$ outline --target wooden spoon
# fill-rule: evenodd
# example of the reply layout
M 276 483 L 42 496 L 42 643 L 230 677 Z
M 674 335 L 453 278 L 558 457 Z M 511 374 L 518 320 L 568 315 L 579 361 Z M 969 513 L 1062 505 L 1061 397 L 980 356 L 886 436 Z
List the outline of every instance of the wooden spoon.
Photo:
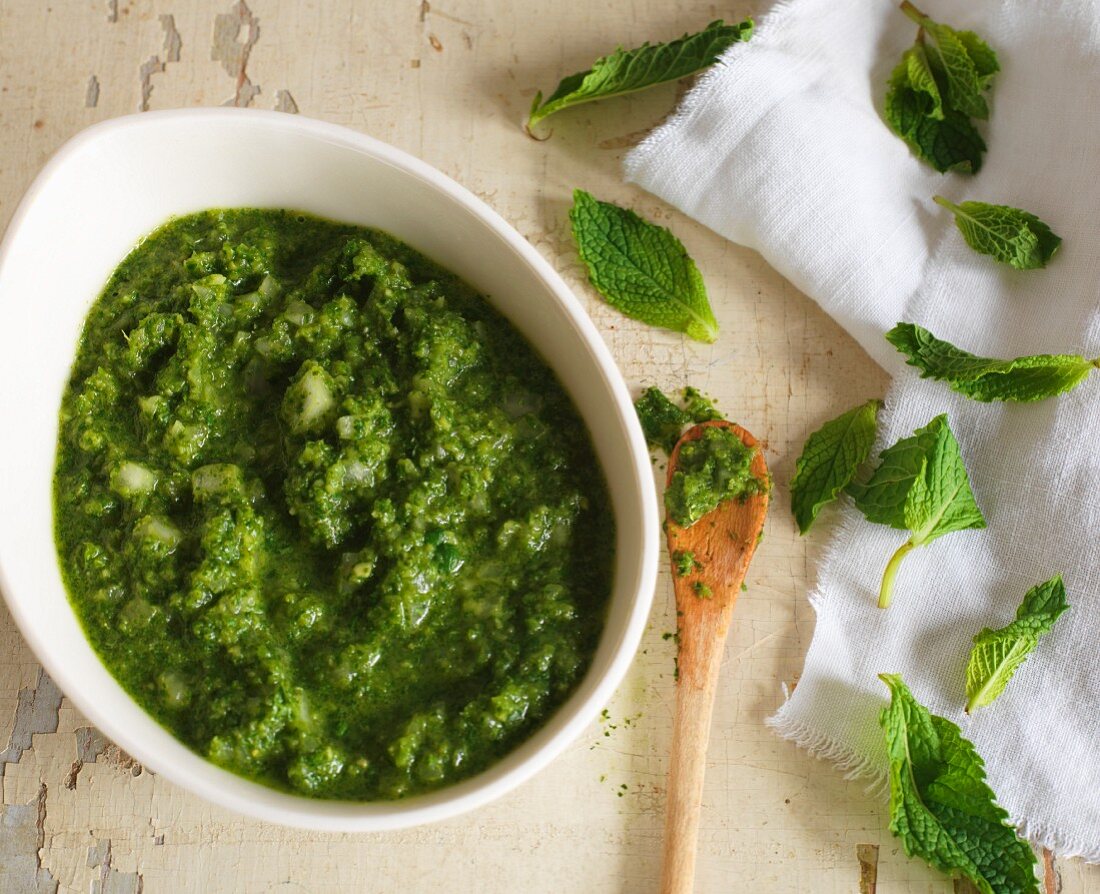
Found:
M 741 500 L 729 500 L 684 529 L 669 518 L 666 522 L 667 541 L 672 560 L 678 620 L 678 676 L 676 712 L 667 795 L 667 814 L 661 886 L 662 894 L 688 894 L 692 891 L 707 747 L 718 675 L 733 609 L 763 528 L 769 498 L 766 490 Z M 758 446 L 757 438 L 738 425 L 723 420 L 703 423 L 688 430 L 677 443 L 668 462 L 668 483 L 677 469 L 682 444 L 701 438 L 706 427 L 724 427 L 738 436 L 750 449 Z M 682 550 L 692 552 L 698 565 L 691 573 L 682 576 L 677 573 L 675 555 Z M 757 450 L 749 468 L 754 476 L 766 482 L 768 473 L 762 452 Z M 696 590 L 697 582 L 710 589 L 710 596 L 700 596 Z

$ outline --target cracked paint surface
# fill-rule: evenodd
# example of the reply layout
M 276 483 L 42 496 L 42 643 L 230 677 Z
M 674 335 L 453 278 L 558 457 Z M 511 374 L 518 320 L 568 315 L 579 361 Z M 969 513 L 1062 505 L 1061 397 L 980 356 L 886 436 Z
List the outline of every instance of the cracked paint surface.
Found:
M 99 870 L 98 876 L 91 883 L 90 894 L 142 894 L 144 885 L 142 874 L 135 872 L 120 872 L 112 866 L 112 843 L 110 839 L 97 839 L 96 844 L 88 849 L 87 866 Z
M 234 95 L 221 104 L 228 106 L 248 107 L 261 91 L 260 86 L 252 83 L 247 74 L 247 66 L 251 52 L 260 35 L 259 20 L 243 0 L 239 0 L 231 8 L 230 12 L 215 16 L 213 38 L 211 50 L 211 59 L 220 62 L 228 75 L 234 79 L 235 86 Z
M 35 800 L 27 804 L 0 806 L 0 890 L 7 894 L 57 894 L 58 882 L 42 864 L 42 854 L 45 843 L 44 827 L 46 814 L 47 785 L 41 783 Z
M 95 108 L 98 103 L 100 91 L 100 85 L 97 77 L 94 74 L 89 77 L 86 88 L 85 97 L 85 108 Z
M 71 791 L 76 789 L 79 776 L 85 765 L 95 763 L 108 763 L 135 777 L 152 772 L 147 770 L 137 761 L 109 740 L 94 727 L 82 727 L 75 730 L 77 756 L 64 780 L 65 787 Z
M 156 74 L 164 73 L 168 63 L 179 62 L 181 52 L 182 40 L 175 24 L 174 16 L 169 14 L 163 14 L 158 17 L 164 33 L 162 53 L 164 58 L 159 55 L 152 56 L 140 65 L 139 73 L 141 92 L 139 111 L 148 111 L 150 107 L 150 100 L 153 89 L 152 77 Z
M 6 764 L 18 762 L 25 751 L 31 748 L 33 735 L 56 732 L 59 722 L 58 713 L 61 705 L 62 693 L 43 669 L 39 669 L 37 679 L 33 688 L 24 688 L 19 691 L 15 716 L 7 747 L 0 755 L 0 777 L 4 776 Z
M 274 110 L 293 114 L 297 114 L 299 110 L 298 106 L 289 90 L 278 90 L 276 93 Z

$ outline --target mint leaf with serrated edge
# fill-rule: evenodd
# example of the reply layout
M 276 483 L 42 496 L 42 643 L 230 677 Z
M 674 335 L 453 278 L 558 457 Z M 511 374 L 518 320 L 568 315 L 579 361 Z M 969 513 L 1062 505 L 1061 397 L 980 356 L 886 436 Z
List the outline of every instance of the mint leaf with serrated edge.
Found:
M 963 114 L 982 119 L 988 118 L 988 106 L 983 94 L 1000 68 L 995 52 L 973 32 L 956 30 L 947 25 L 934 21 L 907 0 L 901 4 L 902 11 L 920 27 L 917 40 L 919 45 L 925 49 L 930 67 L 944 87 L 945 98 L 951 107 Z
M 585 191 L 576 189 L 570 215 L 573 233 L 591 283 L 611 305 L 626 315 L 646 323 L 684 333 L 694 339 L 709 343 L 717 339 L 718 327 L 709 303 L 701 275 L 682 244 L 668 229 L 648 222 L 632 211 L 596 199 Z
M 908 364 L 919 369 L 923 378 L 931 378 L 947 382 L 952 389 L 972 399 L 985 402 L 998 401 L 1026 402 L 1042 400 L 1071 390 L 1083 381 L 1100 363 L 1100 358 L 1090 360 L 1078 355 L 1030 355 L 1006 360 L 976 356 L 934 336 L 930 331 L 911 323 L 899 323 L 885 335 L 887 340 L 906 356 Z
M 1039 894 L 1034 852 L 1009 823 L 1007 812 L 996 803 L 996 796 L 987 783 L 983 759 L 954 723 L 931 713 L 916 700 L 899 675 L 880 674 L 891 693 L 891 702 L 880 714 L 889 762 L 890 804 L 890 831 L 900 840 L 907 855 L 920 858 L 943 873 L 969 879 L 982 894 Z
M 956 204 L 941 196 L 934 196 L 933 201 L 953 212 L 956 224 L 968 245 L 977 252 L 988 255 L 1019 270 L 1033 269 L 1045 267 L 1061 245 L 1062 239 L 1051 231 L 1049 226 L 1032 213 L 1011 206 L 991 204 L 977 201 L 966 201 Z
M 877 414 L 882 402 L 878 400 L 869 400 L 828 422 L 809 436 L 796 463 L 795 472 L 790 483 L 792 512 L 798 524 L 801 535 L 807 533 L 822 507 L 836 499 L 840 493 L 854 478 L 859 468 L 868 458 L 877 430 Z
M 735 42 L 750 40 L 753 30 L 752 19 L 728 26 L 721 20 L 714 21 L 701 31 L 683 36 L 667 43 L 645 44 L 630 51 L 620 47 L 612 53 L 597 60 L 591 68 L 564 78 L 552 94 L 543 101 L 542 92 L 536 94 L 528 118 L 528 128 L 562 109 L 588 102 L 638 91 L 652 86 L 692 75 L 714 64 L 724 51 Z
M 961 530 L 985 527 L 985 520 L 975 500 L 958 444 L 949 426 L 947 416 L 941 414 L 926 425 L 882 452 L 877 467 L 865 484 L 852 483 L 848 488 L 861 512 L 870 521 L 910 532 L 910 537 L 891 557 L 883 574 L 878 603 L 881 609 L 889 606 L 897 573 L 903 559 L 912 549 L 929 543 L 945 534 Z
M 1040 638 L 1051 630 L 1056 620 L 1069 608 L 1064 584 L 1059 574 L 1051 579 L 1032 588 L 1025 595 L 1013 622 L 999 629 L 985 628 L 974 637 L 974 646 L 969 657 L 966 674 L 967 713 L 991 703 L 1002 693 L 1016 671 L 1037 645 Z

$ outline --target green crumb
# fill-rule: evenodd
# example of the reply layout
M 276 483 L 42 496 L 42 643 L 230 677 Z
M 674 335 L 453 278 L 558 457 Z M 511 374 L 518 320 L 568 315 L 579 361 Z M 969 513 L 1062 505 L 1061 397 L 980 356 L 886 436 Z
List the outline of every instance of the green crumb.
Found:
M 599 782 L 601 783 L 605 782 L 607 778 L 606 774 L 601 774 L 599 777 Z
M 693 589 L 697 597 L 705 599 L 711 598 L 713 596 L 713 592 L 710 587 L 701 581 L 696 581 L 693 585 Z
M 672 641 L 679 645 L 679 631 L 674 632 L 664 632 L 662 635 L 662 639 L 666 641 Z M 678 680 L 679 676 L 678 655 L 678 647 L 677 649 L 677 653 L 674 659 L 674 679 Z M 677 615 L 681 614 L 678 610 Z
M 724 428 L 712 427 L 705 430 L 701 438 L 682 445 L 679 454 L 679 465 L 665 494 L 666 511 L 669 518 L 682 527 L 688 527 L 729 499 L 745 499 L 750 495 L 767 491 L 767 483 L 753 475 L 750 467 L 756 451 L 746 446 L 738 436 Z
M 645 389 L 634 404 L 644 434 L 650 448 L 662 450 L 670 455 L 686 426 L 703 422 L 723 419 L 714 402 L 691 385 L 683 389 L 681 393 L 684 408 L 679 407 L 676 403 L 657 387 L 652 386 Z
M 717 409 L 713 400 L 705 396 L 696 388 L 689 386 L 682 390 L 686 413 L 694 423 L 700 423 L 705 421 L 720 420 L 724 418 Z
M 703 570 L 703 564 L 696 561 L 693 551 L 676 551 L 673 555 L 674 566 L 678 575 L 682 577 L 690 574 L 694 572 Z
M 671 453 L 684 427 L 691 422 L 691 417 L 677 406 L 659 389 L 655 387 L 645 389 L 634 405 L 646 439 L 651 448 L 660 449 L 667 453 Z
M 746 585 L 743 581 L 740 588 L 741 592 L 747 592 L 748 589 L 747 584 Z

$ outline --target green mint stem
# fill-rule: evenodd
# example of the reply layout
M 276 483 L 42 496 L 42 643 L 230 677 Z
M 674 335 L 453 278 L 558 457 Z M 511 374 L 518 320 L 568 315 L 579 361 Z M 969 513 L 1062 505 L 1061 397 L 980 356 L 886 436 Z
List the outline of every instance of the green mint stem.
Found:
M 983 687 L 973 693 L 967 702 L 964 711 L 969 716 L 979 704 L 982 703 L 986 696 L 996 683 L 996 678 L 991 678 Z
M 883 576 L 880 591 L 878 605 L 879 609 L 886 609 L 891 604 L 894 584 L 900 565 L 906 554 L 914 548 L 914 544 L 910 541 L 906 541 L 893 555 L 887 564 Z
M 906 16 L 919 25 L 923 25 L 928 19 L 927 15 L 917 8 L 909 0 L 905 0 L 900 5 L 900 9 Z
M 936 195 L 932 197 L 934 202 L 954 212 L 959 210 L 959 207 L 945 198 L 939 195 Z

